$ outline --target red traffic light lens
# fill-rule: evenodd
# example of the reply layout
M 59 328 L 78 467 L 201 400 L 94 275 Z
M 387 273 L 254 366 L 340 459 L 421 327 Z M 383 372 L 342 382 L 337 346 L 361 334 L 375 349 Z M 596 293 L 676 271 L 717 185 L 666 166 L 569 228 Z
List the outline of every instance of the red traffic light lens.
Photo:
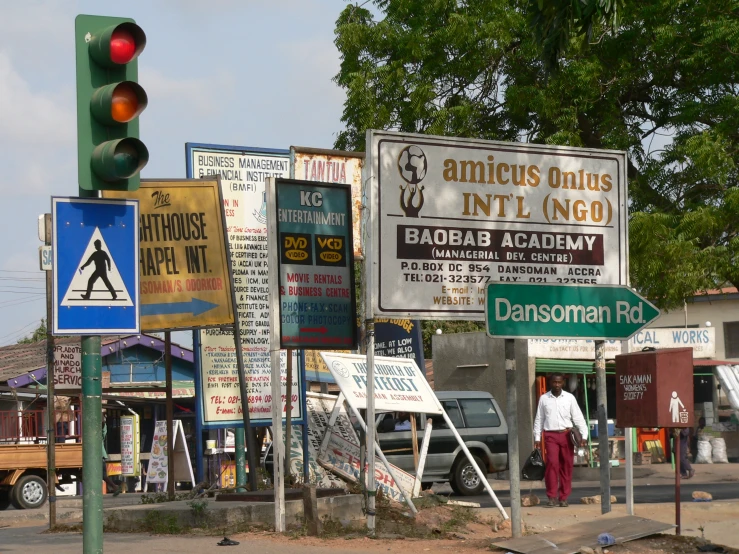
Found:
M 117 64 L 127 64 L 133 59 L 136 52 L 136 41 L 133 35 L 124 27 L 119 27 L 112 33 L 110 41 L 110 60 Z
M 137 92 L 127 83 L 125 82 L 118 85 L 113 92 L 111 100 L 111 116 L 113 120 L 122 123 L 129 122 L 137 116 L 139 112 L 139 101 Z

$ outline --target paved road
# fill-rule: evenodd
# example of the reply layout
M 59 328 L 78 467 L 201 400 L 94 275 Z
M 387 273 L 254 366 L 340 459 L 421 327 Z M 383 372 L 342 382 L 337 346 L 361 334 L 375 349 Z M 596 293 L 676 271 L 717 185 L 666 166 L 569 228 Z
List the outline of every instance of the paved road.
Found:
M 681 502 L 692 502 L 692 492 L 698 490 L 710 493 L 715 500 L 726 500 L 739 499 L 739 482 L 693 484 L 685 481 L 681 481 Z M 634 493 L 635 503 L 672 503 L 674 499 L 674 485 L 661 485 L 639 485 L 634 487 Z M 569 503 L 579 503 L 582 497 L 600 495 L 600 488 L 596 486 L 575 486 Z M 482 507 L 490 507 L 494 506 L 492 499 L 486 495 L 466 497 L 454 496 L 462 500 L 466 500 L 480 503 Z M 625 503 L 625 487 L 611 487 L 611 494 L 616 496 L 618 503 Z M 509 490 L 494 491 L 504 506 L 510 506 Z M 534 488 L 533 492 L 541 499 L 546 499 L 546 491 L 542 488 Z M 522 482 L 522 495 L 528 494 L 530 488 Z

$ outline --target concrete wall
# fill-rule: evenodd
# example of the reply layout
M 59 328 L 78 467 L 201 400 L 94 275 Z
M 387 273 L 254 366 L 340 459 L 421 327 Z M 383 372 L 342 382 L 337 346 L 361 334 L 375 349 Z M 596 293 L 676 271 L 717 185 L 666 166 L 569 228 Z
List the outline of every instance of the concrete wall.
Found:
M 484 332 L 443 335 L 434 335 L 432 339 L 434 386 L 436 391 L 458 390 L 463 391 L 483 391 L 491 393 L 497 401 L 506 416 L 507 411 L 504 340 L 488 338 Z M 527 340 L 516 340 L 516 373 L 518 408 L 518 432 L 521 466 L 533 447 L 533 404 L 534 363 L 529 364 Z M 487 364 L 487 367 L 462 367 L 461 366 L 482 365 Z
M 711 322 L 711 326 L 716 329 L 716 359 L 723 360 L 739 360 L 739 358 L 726 358 L 725 351 L 724 322 L 739 322 L 739 294 L 729 294 L 719 297 L 697 297 L 696 301 L 687 303 L 687 325 L 693 325 L 706 326 L 706 322 Z M 663 312 L 659 319 L 655 321 L 653 327 L 684 327 L 686 322 L 685 311 L 681 309 L 677 309 L 670 312 Z

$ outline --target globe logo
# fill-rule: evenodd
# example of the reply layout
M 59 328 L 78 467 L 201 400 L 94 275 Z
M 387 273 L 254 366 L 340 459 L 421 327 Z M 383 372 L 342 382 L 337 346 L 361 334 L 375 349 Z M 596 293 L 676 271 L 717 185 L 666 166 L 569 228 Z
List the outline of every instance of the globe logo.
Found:
M 335 373 L 339 374 L 342 378 L 348 378 L 350 374 L 349 370 L 342 362 L 338 361 L 333 361 L 331 367 Z
M 410 145 L 403 149 L 400 154 L 398 160 L 398 168 L 401 176 L 405 181 L 411 185 L 415 185 L 424 179 L 427 171 L 427 160 L 424 152 L 418 146 Z

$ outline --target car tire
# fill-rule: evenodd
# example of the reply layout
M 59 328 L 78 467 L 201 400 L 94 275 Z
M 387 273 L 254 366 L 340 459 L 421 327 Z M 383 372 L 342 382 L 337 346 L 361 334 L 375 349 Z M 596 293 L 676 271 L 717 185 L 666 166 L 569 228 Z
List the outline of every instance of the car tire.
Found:
M 11 503 L 10 498 L 10 489 L 0 489 L 0 511 L 5 510 L 9 507 Z
M 480 479 L 470 461 L 465 457 L 459 460 L 455 467 L 451 481 L 452 489 L 458 494 L 465 496 L 473 496 L 481 494 L 485 488 L 484 484 Z M 482 471 L 486 476 L 485 466 L 479 457 L 473 456 L 474 461 Z
M 11 500 L 14 506 L 20 509 L 33 509 L 41 507 L 47 501 L 48 492 L 45 480 L 38 476 L 34 475 L 23 475 L 16 483 L 13 488 Z

